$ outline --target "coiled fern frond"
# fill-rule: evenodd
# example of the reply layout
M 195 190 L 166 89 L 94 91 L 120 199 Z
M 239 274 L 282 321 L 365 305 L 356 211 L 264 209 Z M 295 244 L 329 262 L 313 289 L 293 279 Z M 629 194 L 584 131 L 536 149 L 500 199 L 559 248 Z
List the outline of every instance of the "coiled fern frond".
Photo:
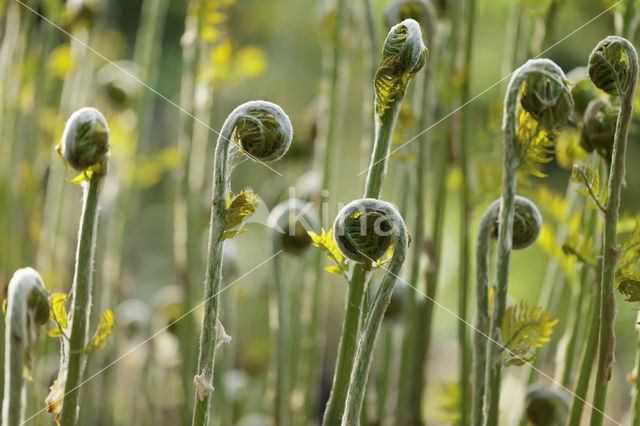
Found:
M 402 98 L 409 81 L 425 64 L 428 57 L 428 50 L 424 44 L 419 24 L 414 19 L 407 19 L 396 25 L 391 29 L 384 43 L 381 62 L 376 73 L 374 82 L 376 115 L 380 118 L 390 106 L 390 104 Z

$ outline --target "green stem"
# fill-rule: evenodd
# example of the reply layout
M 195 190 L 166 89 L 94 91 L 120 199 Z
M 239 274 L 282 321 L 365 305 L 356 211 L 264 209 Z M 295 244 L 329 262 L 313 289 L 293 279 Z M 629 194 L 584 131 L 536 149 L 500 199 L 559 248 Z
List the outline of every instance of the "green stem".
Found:
M 343 413 L 356 349 L 356 344 L 359 331 L 360 316 L 365 286 L 365 271 L 363 265 L 355 264 L 348 290 L 346 311 L 341 340 L 339 346 L 332 390 L 327 406 L 323 423 L 325 425 L 332 425 L 339 424 Z M 368 171 L 364 198 L 379 198 L 385 173 L 392 135 L 400 108 L 404 96 L 400 96 L 389 107 L 382 116 L 379 123 L 376 127 L 376 140 L 372 154 L 371 165 Z
M 604 219 L 601 286 L 602 300 L 600 315 L 599 348 L 598 363 L 591 421 L 591 426 L 602 425 L 608 385 L 611 375 L 612 366 L 614 359 L 615 339 L 614 330 L 616 310 L 615 289 L 615 273 L 620 254 L 620 249 L 617 244 L 617 224 L 618 220 L 621 188 L 625 178 L 625 162 L 628 131 L 632 117 L 634 96 L 637 84 L 638 62 L 637 55 L 632 45 L 624 39 L 624 46 L 629 68 L 629 81 L 625 93 L 621 94 L 619 114 L 614 139 L 611 167 L 609 172 L 607 201 Z
M 387 329 L 383 331 L 383 345 L 380 376 L 379 377 L 377 387 L 376 403 L 377 407 L 377 424 L 382 425 L 385 420 L 390 378 L 390 374 L 392 367 L 393 340 L 394 335 L 392 327 L 387 327 Z
M 631 393 L 632 400 L 632 404 L 631 424 L 636 425 L 640 424 L 640 380 L 638 376 L 640 371 L 640 329 L 636 325 L 636 330 L 638 334 L 637 339 L 637 344 L 635 364 L 635 373 L 634 386 Z M 640 322 L 640 316 L 637 321 Z
M 274 261 L 275 287 L 277 306 L 277 346 L 276 344 L 277 360 L 276 389 L 274 407 L 276 424 L 281 425 L 285 425 L 289 424 L 290 416 L 290 411 L 288 406 L 289 400 L 289 377 L 290 367 L 289 350 L 290 342 L 289 329 L 290 325 L 289 316 L 289 308 L 287 288 L 282 272 L 282 263 L 280 257 L 275 256 Z M 274 247 L 274 255 L 279 249 L 279 247 Z
M 621 36 L 629 40 L 633 40 L 635 35 L 633 34 L 632 23 L 636 15 L 636 0 L 625 0 L 625 12 L 623 16 L 623 24 L 622 29 Z
M 590 302 L 587 314 L 588 333 L 586 337 L 584 350 L 582 356 L 579 373 L 574 392 L 569 419 L 567 425 L 570 426 L 579 426 L 581 422 L 582 413 L 590 380 L 592 369 L 596 355 L 597 344 L 598 340 L 599 315 L 601 302 L 601 293 L 596 285 L 592 285 L 593 289 L 591 293 Z M 590 282 L 590 284 L 595 284 L 595 282 Z M 598 265 L 598 270 L 600 269 L 600 265 Z
M 502 374 L 502 347 L 498 345 L 502 341 L 501 326 L 506 308 L 510 259 L 512 240 L 516 187 L 518 166 L 515 153 L 517 117 L 516 119 L 518 94 L 524 78 L 516 71 L 507 88 L 507 92 L 505 96 L 503 134 L 503 165 L 501 206 L 499 216 L 496 289 L 494 293 L 493 310 L 490 321 L 491 338 L 494 343 L 488 343 L 487 358 L 488 363 L 486 396 L 487 426 L 494 426 L 498 424 L 501 374 Z
M 461 132 L 459 157 L 462 179 L 460 198 L 461 211 L 460 218 L 460 240 L 459 263 L 460 272 L 459 281 L 459 304 L 458 309 L 460 320 L 458 324 L 458 331 L 460 362 L 459 373 L 461 425 L 469 424 L 469 395 L 470 357 L 467 333 L 467 318 L 469 283 L 469 267 L 470 247 L 468 230 L 470 226 L 470 219 L 472 215 L 472 207 L 470 202 L 467 151 L 468 141 L 470 137 L 470 111 L 463 108 L 461 112 L 461 121 L 462 127 Z M 475 0 L 466 0 L 466 35 L 463 68 L 466 76 L 461 89 L 461 105 L 466 104 L 470 98 L 470 87 L 471 65 L 475 17 Z
M 585 294 L 589 293 L 588 280 L 589 273 L 591 269 L 589 265 L 583 264 L 581 267 L 579 282 L 574 293 L 574 305 L 570 312 L 571 318 L 569 322 L 572 326 L 567 328 L 569 340 L 566 351 L 561 382 L 562 386 L 570 387 L 574 364 L 579 343 L 579 338 L 583 323 L 582 318 L 583 307 Z M 594 234 L 598 216 L 596 211 L 590 210 L 588 213 L 588 220 L 586 226 L 586 233 L 585 238 L 589 238 Z
M 98 203 L 99 193 L 103 177 L 98 173 L 93 173 L 88 183 L 83 184 L 85 191 L 76 258 L 76 263 L 72 291 L 71 324 L 65 393 L 60 421 L 60 426 L 73 426 L 76 422 L 76 418 L 78 410 L 79 388 L 82 378 L 86 355 L 82 352 L 87 343 L 90 314 L 96 227 L 97 229 Z
M 344 413 L 342 417 L 342 425 L 357 425 L 361 415 L 364 398 L 376 340 L 388 305 L 400 271 L 405 259 L 407 247 L 407 236 L 406 229 L 398 213 L 394 211 L 395 215 L 386 214 L 394 227 L 394 239 L 393 243 L 394 253 L 388 268 L 384 277 L 376 294 L 373 304 L 368 312 L 364 322 L 363 329 L 358 341 L 358 347 L 350 377 Z
M 439 163 L 435 185 L 438 190 L 434 203 L 436 207 L 431 230 L 431 249 L 428 254 L 429 264 L 426 273 L 426 300 L 420 300 L 417 306 L 416 319 L 413 337 L 415 341 L 414 354 L 411 358 L 412 362 L 408 386 L 407 399 L 403 413 L 404 421 L 408 424 L 420 424 L 423 393 L 426 384 L 425 373 L 431 339 L 433 310 L 439 276 L 443 231 L 444 214 L 447 195 L 446 177 L 448 169 L 449 145 L 440 147 L 440 157 L 434 162 Z
M 475 325 L 474 344 L 473 379 L 472 425 L 479 426 L 484 425 L 484 400 L 486 388 L 485 380 L 487 368 L 487 358 L 489 315 L 489 265 L 491 233 L 497 218 L 499 205 L 492 204 L 482 216 L 476 241 L 476 304 L 477 308 Z
M 16 271 L 8 286 L 7 307 L 5 321 L 5 332 L 6 340 L 5 344 L 4 387 L 4 395 L 2 407 L 2 425 L 17 425 L 23 423 L 26 397 L 25 377 L 31 367 L 30 363 L 31 353 L 37 345 L 37 326 L 47 322 L 49 318 L 49 306 L 48 297 L 40 275 L 34 270 L 29 267 Z
M 346 312 L 343 327 L 341 340 L 339 344 L 338 355 L 334 376 L 334 381 L 324 417 L 323 424 L 327 426 L 340 424 L 346 401 L 348 391 L 349 381 L 353 365 L 359 328 L 362 305 L 365 287 L 365 272 L 364 267 L 360 264 L 355 264 L 352 277 L 349 285 L 346 306 Z

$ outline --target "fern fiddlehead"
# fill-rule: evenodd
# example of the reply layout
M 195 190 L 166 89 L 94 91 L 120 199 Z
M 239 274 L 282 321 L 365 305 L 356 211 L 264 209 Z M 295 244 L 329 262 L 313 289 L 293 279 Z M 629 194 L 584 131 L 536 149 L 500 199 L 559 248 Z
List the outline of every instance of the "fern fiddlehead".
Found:
M 472 424 L 476 426 L 484 425 L 484 401 L 486 389 L 485 379 L 487 370 L 487 358 L 489 315 L 489 245 L 492 238 L 497 238 L 498 223 L 501 200 L 497 199 L 491 204 L 482 216 L 476 241 L 476 300 L 477 306 L 475 326 L 476 330 L 474 337 L 474 353 L 473 368 L 474 382 L 472 409 Z M 512 238 L 512 246 L 516 249 L 524 249 L 535 242 L 542 228 L 542 220 L 539 210 L 529 199 L 516 195 L 514 203 L 514 224 Z
M 496 291 L 491 320 L 491 337 L 496 343 L 501 341 L 500 330 L 506 307 L 510 258 L 514 225 L 514 209 L 518 170 L 527 155 L 529 144 L 518 137 L 518 111 L 525 111 L 544 129 L 552 131 L 565 123 L 573 109 L 573 101 L 563 72 L 554 62 L 547 59 L 535 59 L 528 61 L 513 73 L 505 94 L 503 124 L 503 161 L 502 194 L 499 217 Z M 502 368 L 501 348 L 496 344 L 490 344 L 488 348 L 489 387 L 487 395 L 488 410 L 487 423 L 490 426 L 496 425 L 498 421 L 498 409 Z
M 236 144 L 235 148 L 259 161 L 274 161 L 282 157 L 287 151 L 291 143 L 293 132 L 289 118 L 279 105 L 264 101 L 250 101 L 237 107 L 224 122 L 216 145 L 213 175 L 212 207 L 209 233 L 208 254 L 205 281 L 203 326 L 201 331 L 197 373 L 194 379 L 196 390 L 192 425 L 200 426 L 209 424 L 211 395 L 213 388 L 214 359 L 218 340 L 219 295 L 222 276 L 222 267 L 223 241 L 227 224 L 227 216 L 226 198 L 229 186 L 230 165 L 228 161 L 232 143 Z
M 393 246 L 393 254 L 386 273 L 376 294 L 374 302 L 364 321 L 363 329 L 360 335 L 353 368 L 351 373 L 342 424 L 347 425 L 357 424 L 363 403 L 375 342 L 407 251 L 407 233 L 404 221 L 395 208 L 386 202 L 375 199 L 364 199 L 351 202 L 340 211 L 334 223 L 334 232 L 338 247 L 344 256 L 356 262 L 370 265 L 379 259 Z
M 281 258 L 276 255 L 274 263 L 275 289 L 278 321 L 276 330 L 277 338 L 276 342 L 277 362 L 275 403 L 274 401 L 275 419 L 276 423 L 280 425 L 290 424 L 290 409 L 289 405 L 291 386 L 293 385 L 290 374 L 292 358 L 290 352 L 293 344 L 292 339 L 289 298 L 289 294 L 285 280 L 283 276 Z M 295 256 L 300 256 L 310 247 L 312 240 L 307 231 L 318 227 L 319 220 L 309 204 L 297 199 L 289 199 L 277 205 L 272 211 L 268 220 L 268 224 L 272 229 L 272 240 L 274 254 L 281 250 Z
M 569 399 L 567 394 L 562 390 L 553 388 L 547 385 L 534 384 L 527 390 L 525 402 L 525 415 L 530 424 L 537 425 L 564 425 L 568 416 L 569 408 Z
M 616 127 L 618 113 L 617 109 L 607 102 L 601 99 L 593 99 L 588 105 L 584 112 L 583 123 L 579 140 L 580 146 L 588 152 L 597 152 L 604 160 L 607 164 L 607 170 L 609 169 L 611 160 Z
M 617 224 L 621 190 L 625 177 L 625 163 L 627 138 L 633 110 L 633 101 L 637 86 L 638 60 L 637 52 L 630 42 L 621 37 L 611 36 L 601 41 L 590 55 L 588 67 L 589 75 L 595 86 L 611 95 L 620 97 L 620 108 L 616 125 L 608 183 L 607 199 L 605 207 L 602 255 L 601 295 L 602 299 L 600 314 L 599 347 L 595 389 L 591 421 L 591 425 L 602 425 L 608 384 L 611 376 L 615 345 L 614 325 L 616 312 L 615 289 L 615 275 L 621 249 L 617 245 Z
M 392 27 L 385 41 L 382 52 L 382 59 L 374 79 L 376 121 L 375 140 L 370 167 L 367 179 L 365 196 L 377 198 L 380 192 L 387 162 L 382 159 L 388 156 L 392 133 L 408 83 L 414 75 L 424 67 L 428 56 L 428 51 L 423 41 L 419 24 L 414 19 L 407 19 Z
M 109 128 L 103 115 L 96 108 L 81 108 L 72 114 L 68 120 L 60 143 L 56 148 L 64 161 L 74 169 L 82 173 L 82 184 L 84 192 L 82 213 L 80 225 L 73 283 L 72 285 L 71 327 L 69 340 L 61 339 L 62 350 L 61 365 L 56 384 L 65 388 L 60 415 L 60 424 L 66 426 L 75 425 L 78 410 L 79 392 L 78 386 L 82 379 L 86 355 L 83 351 L 87 345 L 89 320 L 90 316 L 94 257 L 98 210 L 98 199 L 104 176 L 106 175 L 110 152 L 109 147 Z M 48 400 L 49 406 L 59 406 L 59 396 L 55 401 Z M 55 395 L 53 386 L 51 396 Z
M 427 57 L 427 50 L 423 42 L 418 23 L 410 18 L 391 28 L 384 45 L 382 60 L 374 81 L 376 118 L 375 142 L 366 181 L 364 198 L 379 198 L 385 174 L 392 134 L 408 82 L 425 64 Z M 323 425 L 332 425 L 339 424 L 342 418 L 355 354 L 363 300 L 366 271 L 364 264 L 357 263 L 354 267 L 349 284 L 345 316 L 334 375 L 332 388 L 323 419 Z
M 2 412 L 2 425 L 17 425 L 23 423 L 26 397 L 26 390 L 24 382 L 30 368 L 31 358 L 35 352 L 38 342 L 38 326 L 46 323 L 49 318 L 49 300 L 42 279 L 37 271 L 31 268 L 24 268 L 16 271 L 9 283 L 5 324 L 5 352 L 4 365 L 5 373 L 4 394 Z

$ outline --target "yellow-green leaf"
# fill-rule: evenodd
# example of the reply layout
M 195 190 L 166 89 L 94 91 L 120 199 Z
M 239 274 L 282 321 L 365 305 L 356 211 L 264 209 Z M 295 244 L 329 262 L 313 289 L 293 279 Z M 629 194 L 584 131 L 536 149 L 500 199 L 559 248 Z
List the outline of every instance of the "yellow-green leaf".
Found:
M 314 246 L 319 247 L 326 254 L 328 258 L 336 264 L 336 265 L 342 274 L 349 270 L 349 266 L 344 257 L 338 248 L 332 233 L 332 228 L 327 233 L 322 227 L 320 236 L 312 231 L 308 231 L 308 234 L 311 238 Z M 335 269 L 327 270 L 334 274 Z
M 115 324 L 113 314 L 111 310 L 107 309 L 102 315 L 100 324 L 98 329 L 85 348 L 80 352 L 87 353 L 91 353 L 95 351 L 104 347 L 107 338 L 111 332 Z
M 241 229 L 239 229 L 226 231 L 223 233 L 222 240 L 225 241 L 223 240 L 234 238 L 234 237 L 247 231 L 249 229 L 243 228 Z
M 245 190 L 236 195 L 231 194 L 227 197 L 225 217 L 225 232 L 233 229 L 240 225 L 246 218 L 254 213 L 259 202 L 258 198 L 252 190 Z
M 509 307 L 506 311 L 502 323 L 502 340 L 506 349 L 504 353 L 504 361 L 505 365 L 522 365 L 535 359 L 537 355 L 537 348 L 541 347 L 548 342 L 553 331 L 553 327 L 557 324 L 558 320 L 552 318 L 553 314 L 538 307 L 530 308 L 526 302 L 522 301 L 520 303 Z
M 67 298 L 66 294 L 59 293 L 55 293 L 51 295 L 51 302 L 50 319 L 56 323 L 59 328 L 66 329 L 68 326 L 67 313 L 65 307 L 65 303 Z
M 333 266 L 328 266 L 324 268 L 326 271 L 336 275 L 341 275 L 343 272 L 341 268 L 339 266 L 335 265 Z

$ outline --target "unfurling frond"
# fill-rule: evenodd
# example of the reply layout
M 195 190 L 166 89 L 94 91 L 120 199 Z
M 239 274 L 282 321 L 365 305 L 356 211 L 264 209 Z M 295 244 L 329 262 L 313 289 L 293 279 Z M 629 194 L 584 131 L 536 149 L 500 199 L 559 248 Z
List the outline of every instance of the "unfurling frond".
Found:
M 505 365 L 522 365 L 535 359 L 537 355 L 537 348 L 541 347 L 548 342 L 553 331 L 553 327 L 557 324 L 558 320 L 552 318 L 553 314 L 540 307 L 536 307 L 530 308 L 526 302 L 522 301 L 519 304 L 511 306 L 506 310 L 502 325 L 502 340 L 506 349 L 504 355 L 504 361 Z
M 554 130 L 550 130 L 546 129 L 524 109 L 520 113 L 517 134 L 518 141 L 520 145 L 519 151 L 522 153 L 520 171 L 539 177 L 546 177 L 547 175 L 539 170 L 540 165 L 551 161 L 558 132 Z
M 605 182 L 601 183 L 598 169 L 594 171 L 590 165 L 580 164 L 575 164 L 572 171 L 571 181 L 578 183 L 585 187 L 577 189 L 578 193 L 592 200 L 592 203 L 586 206 L 586 208 L 594 209 L 599 208 L 602 212 L 606 212 L 604 205 L 605 205 L 607 198 L 607 187 Z
M 632 270 L 624 271 L 617 274 L 616 279 L 616 289 L 622 294 L 626 297 L 625 301 L 632 302 L 636 302 L 640 301 L 640 273 Z
M 252 190 L 245 190 L 236 195 L 233 194 L 227 195 L 225 217 L 225 226 L 222 238 L 223 240 L 232 238 L 241 233 L 245 232 L 247 229 L 237 229 L 247 217 L 255 213 L 256 208 L 260 201 Z
M 324 268 L 329 272 L 338 275 L 345 274 L 349 269 L 349 265 L 340 251 L 333 236 L 333 228 L 326 232 L 323 227 L 321 230 L 321 234 L 319 235 L 312 231 L 309 231 L 308 234 L 311 238 L 314 246 L 320 248 L 335 265 Z

